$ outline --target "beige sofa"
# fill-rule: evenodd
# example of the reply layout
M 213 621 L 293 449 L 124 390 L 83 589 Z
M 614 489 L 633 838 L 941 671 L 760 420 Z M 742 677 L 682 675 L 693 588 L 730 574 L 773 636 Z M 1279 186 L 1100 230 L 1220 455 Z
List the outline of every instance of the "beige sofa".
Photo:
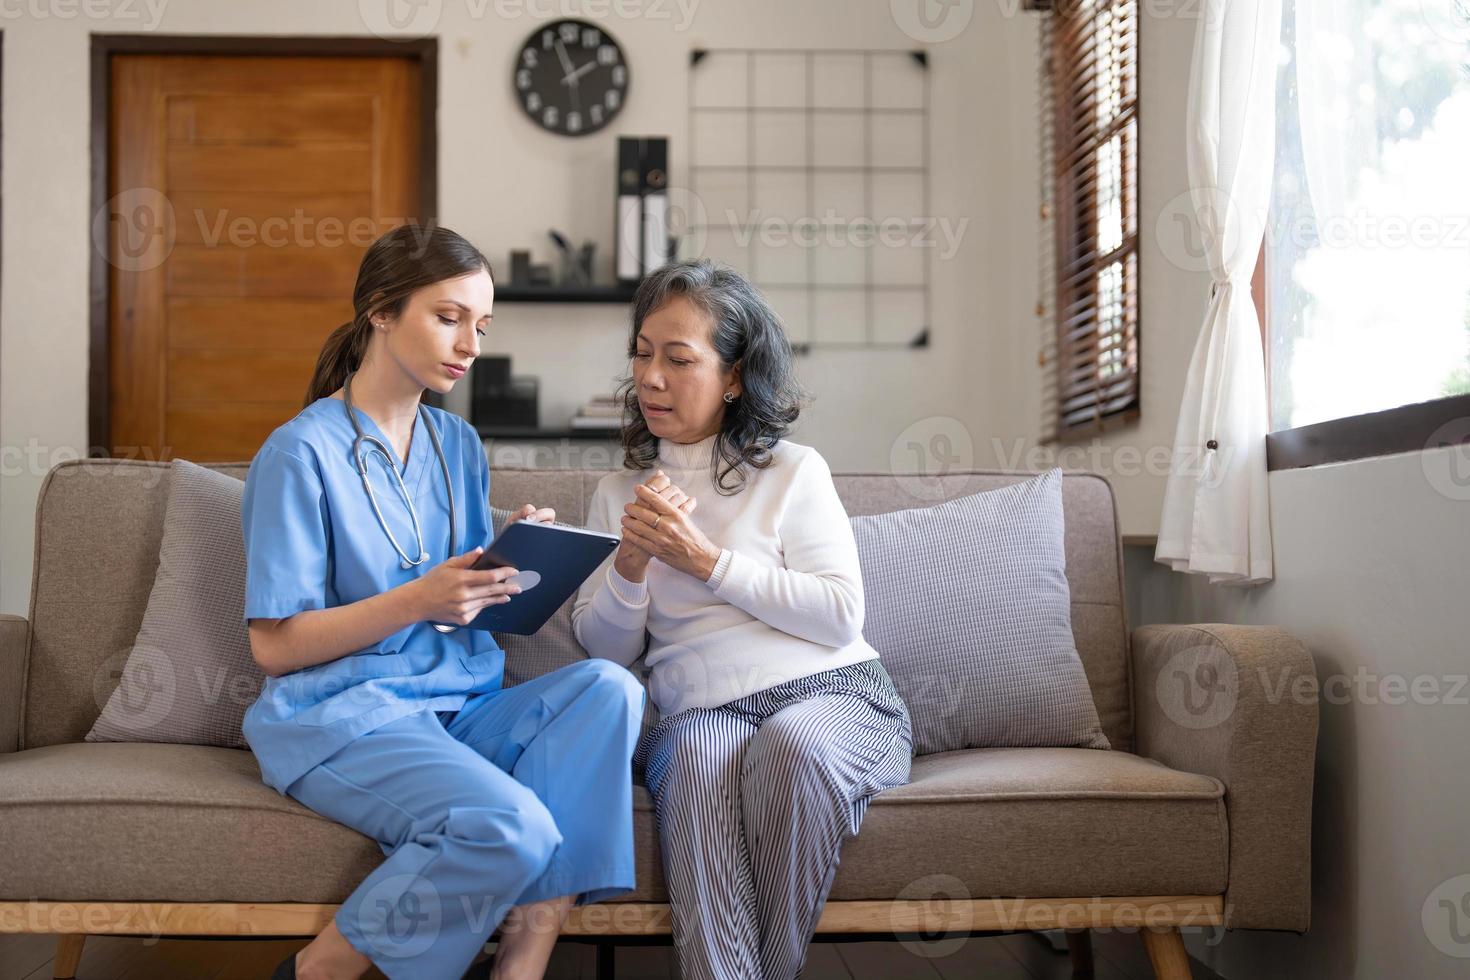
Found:
M 1304 931 L 1309 923 L 1309 817 L 1317 718 L 1313 664 L 1302 644 L 1280 629 L 1223 625 L 1151 626 L 1129 633 L 1125 620 L 1119 532 L 1111 486 L 1098 476 L 1068 473 L 1064 481 L 1067 557 L 1075 637 L 1112 750 L 1008 748 L 965 750 L 916 758 L 911 783 L 876 798 L 860 835 L 847 844 L 819 932 L 876 936 L 1068 929 L 1081 956 L 1089 927 L 1139 928 L 1158 976 L 1188 976 L 1180 925 Z M 33 588 L 28 618 L 0 616 L 0 931 L 58 934 L 57 976 L 71 976 L 87 934 L 287 936 L 314 934 L 383 854 L 372 841 L 307 810 L 261 783 L 250 752 L 201 746 L 82 741 L 112 688 L 141 621 L 155 571 L 170 470 L 167 464 L 115 459 L 63 463 L 48 474 L 38 501 Z M 668 935 L 669 919 L 649 799 L 640 786 L 635 801 L 640 887 L 617 902 L 574 910 L 567 933 L 604 942 L 606 965 L 618 938 Z M 959 472 L 939 479 L 853 473 L 835 476 L 839 492 L 852 515 L 912 507 L 1018 481 L 1022 475 Z M 563 521 L 580 522 L 600 471 L 495 470 L 491 503 L 553 505 Z M 1207 682 L 1228 685 L 1234 707 L 1202 722 L 1171 704 L 1172 692 L 1202 656 L 1216 669 Z M 245 464 L 216 466 L 243 479 Z

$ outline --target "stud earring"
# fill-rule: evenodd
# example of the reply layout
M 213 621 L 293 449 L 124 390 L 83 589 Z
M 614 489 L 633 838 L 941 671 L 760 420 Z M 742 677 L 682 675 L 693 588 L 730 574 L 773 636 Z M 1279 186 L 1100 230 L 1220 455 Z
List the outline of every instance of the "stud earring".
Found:
M 727 391 L 723 396 L 723 400 L 728 404 L 732 403 L 735 399 L 735 395 L 732 393 Z

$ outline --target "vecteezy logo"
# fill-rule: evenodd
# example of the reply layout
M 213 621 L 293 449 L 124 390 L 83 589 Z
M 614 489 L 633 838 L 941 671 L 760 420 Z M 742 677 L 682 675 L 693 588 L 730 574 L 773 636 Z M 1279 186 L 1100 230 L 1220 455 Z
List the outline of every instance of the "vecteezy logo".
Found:
M 1233 660 L 1223 648 L 1212 645 L 1198 645 L 1179 651 L 1171 656 L 1160 671 L 1155 683 L 1155 697 L 1167 717 L 1182 727 L 1192 729 L 1212 728 L 1228 720 L 1233 714 L 1238 696 L 1238 674 Z
M 99 707 L 110 706 L 109 719 L 132 732 L 141 734 L 153 729 L 170 715 L 177 695 L 177 676 L 172 662 L 157 648 L 139 645 L 129 650 L 124 650 L 104 661 L 94 674 L 94 697 Z
M 1460 874 L 1441 883 L 1429 893 L 1421 909 L 1421 923 L 1426 937 L 1442 954 L 1457 958 L 1470 958 L 1470 874 Z
M 670 187 L 667 194 L 667 212 L 665 218 L 669 234 L 677 241 L 678 250 L 673 259 L 690 259 L 703 257 L 708 239 L 709 218 L 706 207 L 701 197 L 693 191 L 682 187 Z M 635 241 L 632 246 L 636 251 L 637 245 Z
M 896 437 L 890 447 L 890 469 L 901 488 L 916 499 L 933 500 L 950 499 L 956 488 L 946 485 L 943 477 L 972 468 L 974 463 L 974 444 L 968 428 L 958 419 L 946 416 L 931 416 L 914 422 Z
M 1463 501 L 1470 500 L 1470 417 L 1459 417 L 1443 424 L 1432 433 L 1420 455 L 1422 468 L 1429 483 L 1438 492 L 1450 500 Z M 1447 448 L 1448 452 L 1437 451 Z
M 932 874 L 917 879 L 902 889 L 890 907 L 890 926 L 893 933 L 915 937 L 902 940 L 901 945 L 911 954 L 926 958 L 939 958 L 951 955 L 964 946 L 969 939 L 963 934 L 946 935 L 967 928 L 965 911 L 971 896 L 963 881 L 954 876 L 946 874 Z M 920 925 L 933 927 L 915 929 L 913 923 L 902 920 L 908 910 L 921 911 L 924 921 Z
M 974 11 L 974 0 L 890 0 L 890 12 L 895 23 L 908 36 L 919 42 L 938 43 L 954 39 L 970 24 Z
M 437 890 L 427 878 L 412 874 L 397 874 L 377 883 L 362 897 L 358 910 L 358 932 L 366 937 L 379 954 L 397 959 L 419 956 L 428 950 L 438 937 L 442 924 L 442 908 Z
M 175 212 L 169 199 L 161 192 L 153 188 L 142 187 L 125 190 L 112 197 L 94 216 L 92 230 L 93 243 L 98 253 L 122 272 L 143 272 L 158 268 L 170 255 L 176 240 Z
M 658 705 L 702 703 L 709 693 L 711 681 L 705 659 L 689 647 L 676 644 L 668 646 L 661 655 L 660 668 L 650 676 L 649 694 Z
M 1159 212 L 1155 225 L 1155 237 L 1161 253 L 1175 267 L 1187 272 L 1209 272 L 1211 265 L 1211 250 L 1215 241 L 1223 243 L 1222 253 L 1227 264 L 1234 250 L 1241 248 L 1242 216 L 1239 208 L 1226 193 L 1218 188 L 1206 187 L 1185 191 L 1170 199 Z
M 402 40 L 412 40 L 427 36 L 437 28 L 442 11 L 442 0 L 359 0 L 359 10 L 361 19 L 368 30 L 383 38 Z

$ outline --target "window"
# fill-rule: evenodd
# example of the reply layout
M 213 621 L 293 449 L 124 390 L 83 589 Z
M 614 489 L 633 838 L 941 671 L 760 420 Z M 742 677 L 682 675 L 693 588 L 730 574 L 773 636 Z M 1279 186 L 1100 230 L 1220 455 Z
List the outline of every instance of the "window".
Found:
M 1297 428 L 1470 393 L 1470 181 L 1464 176 L 1470 156 L 1470 8 L 1461 0 L 1285 0 L 1279 60 L 1276 173 L 1265 247 L 1272 430 Z
M 1059 440 L 1086 435 L 1136 419 L 1139 412 L 1137 84 L 1138 11 L 1136 0 L 1032 0 L 1030 8 L 1042 10 L 1039 65 L 1043 247 L 1051 252 L 1041 258 L 1042 297 L 1036 310 L 1044 323 L 1041 350 L 1048 435 Z

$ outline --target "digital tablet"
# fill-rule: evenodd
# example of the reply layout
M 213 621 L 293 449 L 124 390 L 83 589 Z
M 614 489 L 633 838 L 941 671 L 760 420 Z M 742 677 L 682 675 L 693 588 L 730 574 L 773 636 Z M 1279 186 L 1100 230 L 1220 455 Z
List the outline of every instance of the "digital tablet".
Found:
M 509 565 L 517 569 L 517 574 L 506 581 L 520 585 L 522 591 L 503 603 L 487 606 L 468 624 L 469 628 L 520 635 L 535 634 L 618 546 L 621 540 L 618 536 L 563 524 L 550 524 L 521 519 L 506 526 L 472 566 L 480 571 Z

